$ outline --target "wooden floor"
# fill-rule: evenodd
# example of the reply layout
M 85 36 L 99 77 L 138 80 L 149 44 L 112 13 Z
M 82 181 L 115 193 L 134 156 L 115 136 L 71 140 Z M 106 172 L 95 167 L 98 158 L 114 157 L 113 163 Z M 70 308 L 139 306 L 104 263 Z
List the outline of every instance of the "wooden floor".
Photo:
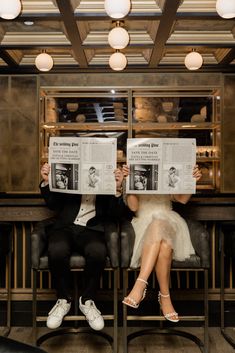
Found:
M 49 353 L 111 353 L 112 351 L 110 345 L 104 339 L 97 336 L 81 334 L 71 334 L 58 337 L 51 338 L 42 344 L 41 348 L 42 348 Z M 136 338 L 129 345 L 129 353 L 180 353 L 200 353 L 200 350 L 195 343 L 187 339 L 178 336 L 160 335 L 149 335 Z M 209 328 L 210 353 L 234 353 L 235 351 L 225 340 L 221 334 L 219 328 Z M 30 344 L 33 344 L 32 329 L 27 327 L 13 327 L 9 335 L 10 338 Z M 187 331 L 197 335 L 203 340 L 203 332 L 201 328 L 187 328 Z M 123 353 L 122 346 L 121 330 L 120 328 L 119 341 L 119 353 Z M 227 328 L 228 332 L 235 338 L 235 328 Z M 39 328 L 39 335 L 49 331 L 45 328 Z M 105 329 L 107 333 L 112 332 L 107 329 Z M 179 330 L 183 330 L 182 326 Z

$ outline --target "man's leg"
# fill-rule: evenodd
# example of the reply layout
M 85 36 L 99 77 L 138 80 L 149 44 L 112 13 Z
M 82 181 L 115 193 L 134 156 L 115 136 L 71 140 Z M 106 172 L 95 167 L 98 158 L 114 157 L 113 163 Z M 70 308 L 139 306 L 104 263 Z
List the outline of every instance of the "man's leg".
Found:
M 86 317 L 89 324 L 94 330 L 99 330 L 103 329 L 104 325 L 104 321 L 99 310 L 96 307 L 94 301 L 99 284 L 102 273 L 105 265 L 105 261 L 107 253 L 106 248 L 104 237 L 104 233 L 89 229 L 85 228 L 79 235 L 79 246 L 83 248 L 82 251 L 86 261 L 84 272 L 84 289 L 82 295 L 79 299 L 79 305 L 80 309 Z
M 84 247 L 84 254 L 86 261 L 84 272 L 84 287 L 82 295 L 83 298 L 93 299 L 94 301 L 96 294 L 97 290 L 99 286 L 101 276 L 104 269 L 107 252 L 105 243 L 103 233 L 99 232 L 95 232 L 93 235 L 89 230 L 89 236 L 86 238 L 90 238 L 90 240 L 87 239 L 86 243 Z
M 51 273 L 52 278 L 53 286 L 56 290 L 57 294 L 57 298 L 63 298 L 71 301 L 71 295 L 69 290 L 70 286 L 70 264 L 69 264 L 71 252 L 71 235 L 68 229 L 59 229 L 49 233 L 48 255 L 49 261 L 49 266 Z
M 56 303 L 49 313 L 47 321 L 47 326 L 50 328 L 58 328 L 61 324 L 64 317 L 69 311 L 71 306 L 70 281 L 70 267 L 69 262 L 71 251 L 71 235 L 68 229 L 61 229 L 50 232 L 49 236 L 48 253 L 49 262 L 49 266 L 51 273 L 53 286 L 56 290 L 58 299 Z

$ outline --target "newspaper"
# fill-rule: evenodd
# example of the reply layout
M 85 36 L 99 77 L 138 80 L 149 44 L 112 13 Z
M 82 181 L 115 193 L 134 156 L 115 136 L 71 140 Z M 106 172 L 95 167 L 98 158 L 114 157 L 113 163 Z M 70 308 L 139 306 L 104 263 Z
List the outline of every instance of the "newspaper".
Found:
M 196 192 L 196 180 L 192 176 L 193 167 L 196 165 L 196 140 L 188 138 L 136 138 L 127 140 L 127 163 L 130 168 L 130 174 L 127 180 L 127 193 L 144 194 L 190 194 Z
M 51 169 L 49 176 L 49 186 L 51 191 L 66 193 L 91 194 L 116 194 L 116 184 L 114 175 L 114 171 L 116 167 L 116 158 L 117 142 L 116 138 L 112 138 L 58 137 L 51 137 L 49 143 L 49 162 Z

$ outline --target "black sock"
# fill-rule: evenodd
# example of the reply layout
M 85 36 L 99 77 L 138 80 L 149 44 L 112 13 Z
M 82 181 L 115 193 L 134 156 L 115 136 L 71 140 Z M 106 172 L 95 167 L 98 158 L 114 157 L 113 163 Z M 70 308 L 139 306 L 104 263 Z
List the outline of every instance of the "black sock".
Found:
M 81 300 L 82 304 L 84 305 L 87 300 L 91 300 L 91 298 L 83 297 L 82 295 Z
M 72 302 L 72 296 L 68 296 L 65 298 L 69 304 L 70 303 Z

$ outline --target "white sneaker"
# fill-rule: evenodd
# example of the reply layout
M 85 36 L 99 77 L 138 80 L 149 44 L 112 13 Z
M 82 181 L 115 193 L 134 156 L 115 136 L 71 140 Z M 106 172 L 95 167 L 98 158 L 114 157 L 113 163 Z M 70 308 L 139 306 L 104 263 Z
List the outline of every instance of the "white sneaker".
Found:
M 46 324 L 48 328 L 53 329 L 59 328 L 61 324 L 65 315 L 68 313 L 71 307 L 71 303 L 68 303 L 66 299 L 58 299 L 56 303 L 48 314 L 47 322 Z
M 82 304 L 82 297 L 80 297 L 79 300 L 79 307 L 81 311 L 85 316 L 91 328 L 98 331 L 103 329 L 104 327 L 104 320 L 102 316 L 100 311 L 97 309 L 93 300 L 88 300 L 84 303 L 86 304 Z

